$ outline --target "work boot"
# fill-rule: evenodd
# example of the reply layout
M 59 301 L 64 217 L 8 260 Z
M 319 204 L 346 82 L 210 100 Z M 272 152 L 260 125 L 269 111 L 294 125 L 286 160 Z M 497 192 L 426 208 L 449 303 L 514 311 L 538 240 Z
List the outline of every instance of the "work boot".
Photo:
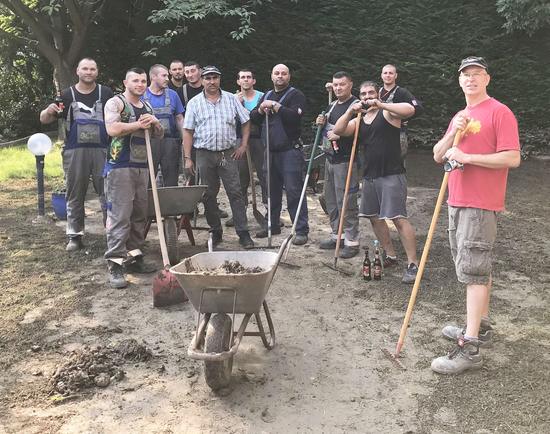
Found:
M 216 247 L 217 246 L 222 242 L 223 238 L 223 231 L 219 230 L 213 230 L 211 231 L 212 237 L 212 247 Z M 205 245 L 207 248 L 208 246 L 208 240 Z
M 359 252 L 359 246 L 344 246 L 344 248 L 339 251 L 339 257 L 345 259 L 349 259 L 355 257 Z
M 146 274 L 151 273 L 157 271 L 157 267 L 153 264 L 145 262 L 143 255 L 135 256 L 135 260 L 126 266 L 126 270 L 129 272 L 139 274 Z
M 118 289 L 124 288 L 128 285 L 124 275 L 124 268 L 120 265 L 112 261 L 108 261 L 109 279 L 110 287 Z
M 479 344 L 479 348 L 492 348 L 493 344 L 493 339 L 492 341 L 494 330 L 490 324 L 484 324 L 483 321 L 480 327 L 478 336 Z M 456 341 L 465 334 L 465 327 L 460 327 L 452 325 L 447 325 L 442 329 L 442 333 L 444 337 L 452 341 Z
M 268 236 L 268 232 L 267 228 L 265 229 L 263 229 L 255 234 L 255 237 L 258 238 L 267 238 Z M 281 229 L 272 227 L 271 232 L 272 235 L 277 235 L 281 234 Z
M 306 234 L 296 234 L 294 238 L 293 243 L 295 245 L 303 245 L 307 243 L 308 239 L 308 235 Z
M 239 244 L 245 249 L 250 249 L 254 248 L 254 243 L 250 236 L 249 232 L 247 231 L 239 231 L 238 235 L 239 237 Z
M 406 269 L 403 275 L 402 279 L 402 283 L 414 283 L 417 275 L 418 269 L 417 265 L 413 263 L 410 263 Z
M 384 269 L 392 267 L 398 264 L 398 261 L 396 256 L 394 257 L 392 257 L 388 255 L 384 252 L 383 255 L 383 263 Z
M 68 242 L 66 246 L 66 251 L 68 252 L 72 252 L 77 251 L 83 248 L 84 246 L 82 242 L 82 236 L 79 235 L 70 237 Z
M 226 219 L 225 226 L 228 227 L 234 227 L 234 222 L 233 217 L 232 217 L 227 220 Z
M 482 357 L 479 351 L 479 342 L 477 339 L 465 340 L 462 335 L 458 340 L 455 348 L 448 354 L 437 358 L 432 361 L 431 368 L 434 371 L 441 374 L 457 374 L 470 369 L 478 369 L 482 367 L 483 363 Z
M 327 238 L 329 239 L 322 240 L 319 244 L 319 248 L 325 250 L 334 250 L 336 247 L 336 240 L 331 238 Z M 340 247 L 344 247 L 344 240 L 340 240 Z

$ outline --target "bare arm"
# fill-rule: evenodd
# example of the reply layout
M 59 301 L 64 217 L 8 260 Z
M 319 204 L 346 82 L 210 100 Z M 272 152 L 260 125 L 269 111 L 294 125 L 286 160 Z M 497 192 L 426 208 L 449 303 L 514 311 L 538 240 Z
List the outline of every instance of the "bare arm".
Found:
M 515 168 L 520 165 L 521 158 L 519 150 L 510 150 L 498 152 L 490 154 L 466 154 L 457 147 L 446 150 L 445 157 L 449 160 L 455 160 L 460 163 L 473 165 L 491 169 Z
M 41 111 L 40 116 L 40 122 L 43 124 L 48 124 L 54 122 L 62 111 L 63 110 L 59 108 L 57 104 L 53 103 L 49 105 L 45 109 Z
M 332 131 L 335 134 L 339 136 L 353 136 L 355 132 L 355 126 L 357 119 L 355 118 L 351 119 L 358 113 L 364 111 L 362 107 L 361 103 L 353 103 L 348 109 L 337 121 Z
M 369 100 L 373 102 L 369 105 L 375 106 L 380 109 L 384 110 L 388 113 L 391 118 L 398 119 L 406 119 L 410 117 L 414 114 L 415 110 L 413 105 L 405 102 L 401 103 L 385 103 L 379 100 Z
M 433 148 L 434 159 L 437 163 L 441 164 L 446 161 L 445 153 L 452 147 L 454 138 L 458 130 L 465 131 L 467 124 L 467 117 L 463 113 L 459 113 L 453 120 L 451 128 L 445 135 Z
M 183 126 L 184 118 L 183 114 L 177 114 L 176 117 L 176 125 L 181 138 L 183 142 L 183 133 L 184 131 Z
M 194 130 L 188 129 L 183 129 L 183 138 L 184 160 L 184 168 L 194 173 L 193 161 L 192 161 L 191 157 L 193 140 Z
M 118 97 L 113 97 L 107 101 L 104 111 L 105 113 L 105 122 L 107 133 L 112 137 L 118 137 L 130 134 L 140 129 L 139 123 L 137 122 L 129 123 L 121 122 L 121 113 L 124 107 L 123 103 Z

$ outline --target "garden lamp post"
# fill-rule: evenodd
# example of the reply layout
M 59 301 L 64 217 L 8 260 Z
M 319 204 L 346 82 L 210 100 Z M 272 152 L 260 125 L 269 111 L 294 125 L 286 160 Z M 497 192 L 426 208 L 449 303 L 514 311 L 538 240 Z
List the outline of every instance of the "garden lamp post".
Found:
M 28 139 L 27 146 L 30 151 L 36 158 L 37 178 L 38 202 L 38 216 L 35 222 L 38 222 L 44 219 L 45 213 L 44 190 L 44 161 L 45 155 L 52 149 L 52 141 L 45 133 L 35 133 Z

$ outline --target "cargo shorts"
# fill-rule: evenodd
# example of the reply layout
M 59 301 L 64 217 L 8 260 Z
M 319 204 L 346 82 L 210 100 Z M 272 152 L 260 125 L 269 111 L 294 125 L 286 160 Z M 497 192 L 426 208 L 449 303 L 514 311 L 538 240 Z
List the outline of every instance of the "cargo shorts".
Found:
M 472 284 L 487 285 L 490 280 L 492 268 L 492 253 L 497 231 L 497 219 L 496 212 L 477 208 L 466 208 L 449 206 L 448 212 L 449 216 L 449 240 L 458 280 L 463 283 L 468 285 Z

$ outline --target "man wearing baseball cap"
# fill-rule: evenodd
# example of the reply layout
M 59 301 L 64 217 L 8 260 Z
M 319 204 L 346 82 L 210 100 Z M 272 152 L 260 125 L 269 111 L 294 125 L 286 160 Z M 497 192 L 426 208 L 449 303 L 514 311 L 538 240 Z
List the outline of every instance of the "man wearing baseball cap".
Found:
M 464 58 L 459 67 L 459 84 L 465 96 L 466 107 L 454 116 L 445 135 L 433 148 L 435 162 L 446 163 L 446 170 L 451 171 L 449 178 L 448 212 L 449 216 L 449 240 L 458 280 L 466 285 L 466 323 L 464 327 L 448 325 L 442 329 L 443 336 L 456 342 L 455 348 L 447 355 L 434 359 L 431 366 L 434 371 L 443 374 L 456 374 L 466 370 L 480 368 L 483 362 L 479 348 L 491 348 L 493 331 L 489 318 L 489 304 L 492 281 L 491 262 L 497 230 L 497 212 L 502 211 L 504 207 L 508 170 L 519 166 L 520 160 L 518 127 L 516 119 L 508 107 L 488 95 L 487 90 L 490 80 L 487 62 L 481 56 Z M 456 148 L 452 146 L 456 133 L 463 134 Z M 463 170 L 452 170 L 458 166 Z
M 223 232 L 216 199 L 219 191 L 221 178 L 230 203 L 236 232 L 241 246 L 247 250 L 254 247 L 248 228 L 245 204 L 240 184 L 237 160 L 244 156 L 248 147 L 250 127 L 249 114 L 234 94 L 220 89 L 221 71 L 216 66 L 205 66 L 201 74 L 204 91 L 188 101 L 184 123 L 184 166 L 187 172 L 194 172 L 195 168 L 191 156 L 192 147 L 196 148 L 196 163 L 201 176 L 201 181 L 208 186 L 204 199 L 205 215 L 212 232 L 214 246 L 221 243 Z M 242 138 L 240 146 L 234 149 L 237 142 L 236 130 L 238 118 L 242 126 Z

